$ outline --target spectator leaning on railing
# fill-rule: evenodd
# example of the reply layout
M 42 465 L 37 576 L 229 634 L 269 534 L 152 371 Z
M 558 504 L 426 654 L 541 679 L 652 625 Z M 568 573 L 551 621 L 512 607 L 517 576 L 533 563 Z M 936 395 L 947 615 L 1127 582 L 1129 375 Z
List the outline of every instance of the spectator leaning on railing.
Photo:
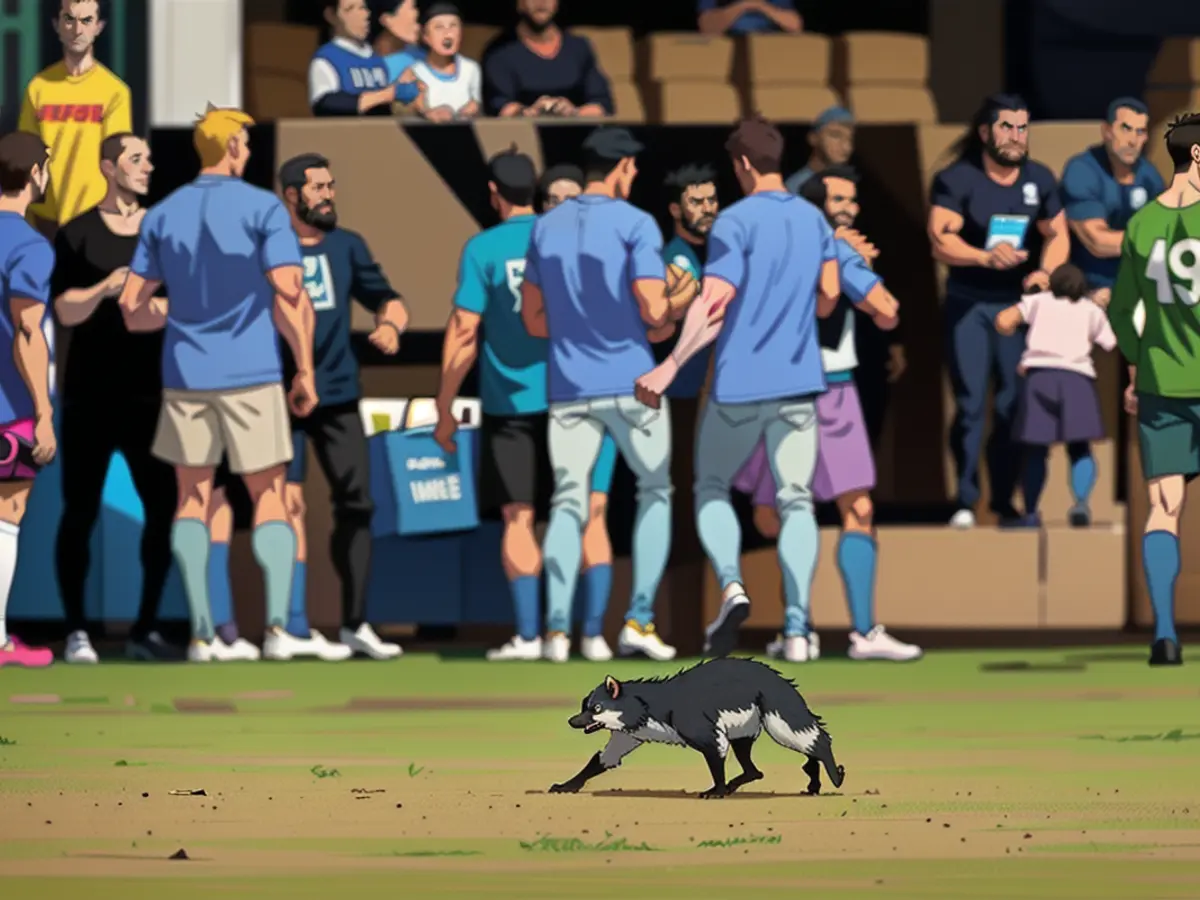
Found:
M 715 35 L 726 34 L 736 35 L 780 31 L 794 33 L 803 30 L 803 19 L 796 10 L 794 0 L 697 0 L 698 30 L 703 34 Z
M 519 21 L 514 31 L 490 44 L 483 61 L 485 105 L 487 113 L 506 117 L 523 116 L 600 117 L 613 114 L 613 104 L 609 82 L 599 65 L 590 41 L 566 32 L 555 23 L 559 0 L 517 0 Z
M 324 17 L 331 30 L 331 40 L 318 49 L 310 64 L 308 76 L 311 108 L 315 116 L 390 115 L 392 101 L 411 102 L 419 96 L 416 86 L 402 86 L 390 82 L 386 63 L 373 49 L 369 42 L 371 12 L 364 0 L 328 0 L 324 4 Z M 397 96 L 407 91 L 408 96 Z
M 476 117 L 481 111 L 481 70 L 478 63 L 461 55 L 462 21 L 458 8 L 450 2 L 434 2 L 420 13 L 421 39 L 427 51 L 425 59 L 413 63 L 411 69 L 414 76 L 424 87 L 423 95 L 417 102 L 416 111 L 430 121 L 441 122 Z

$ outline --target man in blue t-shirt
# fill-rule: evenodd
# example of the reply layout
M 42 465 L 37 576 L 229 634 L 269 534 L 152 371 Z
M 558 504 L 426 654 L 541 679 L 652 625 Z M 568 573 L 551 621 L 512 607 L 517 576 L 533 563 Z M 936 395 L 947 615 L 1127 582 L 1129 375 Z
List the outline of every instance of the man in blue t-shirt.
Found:
M 382 641 L 366 620 L 366 596 L 372 548 L 370 526 L 374 507 L 370 493 L 369 454 L 359 408 L 361 389 L 358 364 L 351 342 L 351 298 L 374 314 L 376 326 L 368 340 L 385 355 L 395 355 L 408 320 L 407 311 L 359 234 L 338 227 L 335 184 L 327 158 L 310 152 L 288 160 L 279 169 L 279 182 L 292 227 L 299 238 L 304 268 L 304 285 L 314 308 L 313 366 L 319 403 L 307 417 L 291 419 L 292 460 L 287 469 L 286 497 L 289 519 L 298 539 L 286 630 L 289 640 L 272 642 L 267 658 L 284 659 L 309 656 L 337 662 L 358 653 L 380 661 L 402 655 L 399 645 Z M 331 490 L 333 521 L 330 550 L 341 583 L 342 615 L 339 643 L 332 643 L 310 628 L 306 612 L 307 542 L 303 486 L 307 476 L 306 455 L 309 440 Z M 210 556 L 210 593 L 219 637 L 232 620 L 231 599 L 222 589 L 228 582 L 227 543 L 218 552 Z M 295 358 L 286 344 L 281 345 L 284 381 L 291 381 L 297 370 Z M 214 505 L 228 501 L 214 496 Z
M 707 239 L 719 210 L 716 185 L 716 172 L 708 165 L 686 165 L 667 176 L 665 185 L 670 201 L 668 210 L 675 224 L 674 233 L 666 243 L 663 254 L 666 262 L 678 266 L 699 282 L 707 256 Z M 711 354 L 707 348 L 695 356 L 675 379 L 667 395 L 672 399 L 695 400 L 699 396 L 707 376 Z M 677 341 L 669 340 L 654 345 L 656 361 L 661 362 L 673 351 Z
M 502 561 L 514 604 L 516 633 L 506 644 L 487 653 L 490 661 L 545 659 L 564 663 L 569 657 L 569 641 L 564 630 L 551 630 L 543 642 L 540 624 L 540 586 L 543 561 L 535 530 L 536 520 L 544 519 L 552 481 L 547 436 L 546 366 L 548 343 L 527 333 L 521 319 L 521 287 L 530 238 L 536 219 L 532 208 L 539 182 L 532 159 L 513 148 L 492 158 L 489 164 L 491 201 L 502 222 L 471 239 L 464 248 L 443 357 L 435 436 L 445 450 L 452 451 L 457 424 L 451 408 L 468 371 L 479 360 L 482 408 L 481 505 L 485 516 L 499 515 L 504 524 Z M 606 523 L 607 500 L 616 460 L 616 446 L 608 437 L 591 474 L 588 522 L 583 535 L 583 564 L 586 593 L 581 652 L 590 661 L 606 661 L 613 656 L 601 632 L 611 587 L 611 552 Z
M 749 605 L 740 568 L 741 531 L 729 496 L 733 480 L 760 440 L 764 440 L 771 472 L 780 487 L 777 496 L 781 524 L 778 547 L 786 594 L 785 638 L 805 638 L 808 634 L 810 587 L 817 560 L 818 534 L 811 495 L 818 446 L 815 398 L 826 390 L 816 318 L 832 313 L 841 293 L 834 234 L 822 211 L 786 190 L 781 173 L 784 142 L 779 130 L 760 116 L 743 121 L 726 142 L 737 178 L 747 196 L 718 215 L 711 232 L 702 295 L 686 316 L 677 348 L 664 364 L 637 379 L 638 396 L 652 408 L 660 404 L 672 381 L 694 355 L 716 340 L 714 382 L 696 440 L 695 483 L 697 530 L 724 593 L 717 617 L 706 629 L 706 652 L 724 656 L 736 648 L 738 628 L 748 615 Z
M 389 77 L 388 65 L 374 51 L 369 42 L 371 13 L 365 0 L 325 0 L 324 17 L 331 30 L 331 40 L 319 48 L 310 63 L 308 74 L 310 107 L 315 116 L 390 115 L 392 102 L 410 103 L 418 97 L 419 91 L 415 83 L 401 84 Z
M 1026 342 L 1023 334 L 1001 335 L 992 324 L 997 314 L 1019 300 L 1021 293 L 1048 289 L 1049 273 L 1067 260 L 1071 244 L 1055 178 L 1047 167 L 1028 158 L 1029 113 L 1023 99 L 1010 95 L 989 96 L 955 150 L 956 161 L 936 174 L 932 187 L 928 228 L 935 260 L 950 267 L 944 307 L 948 363 L 957 412 L 949 439 L 957 470 L 957 508 L 950 525 L 966 529 L 975 525 L 975 508 L 981 497 L 978 468 L 989 384 L 995 376 L 992 432 L 987 451 L 992 510 L 1006 526 L 1020 520 L 1012 502 L 1021 458 L 1012 434 L 1021 383 L 1017 368 Z
M 795 7 L 795 0 L 697 0 L 698 30 L 703 34 L 720 35 L 724 34 L 737 35 L 778 32 L 795 33 L 803 31 L 803 20 Z
M 623 128 L 600 128 L 584 141 L 586 191 L 542 216 L 534 227 L 525 264 L 521 317 L 530 335 L 549 338 L 547 385 L 550 417 L 548 437 L 555 487 L 543 549 L 548 571 L 549 629 L 567 632 L 581 553 L 581 534 L 588 517 L 587 486 L 606 434 L 611 435 L 637 480 L 638 505 L 633 531 L 633 582 L 631 601 L 617 649 L 623 654 L 642 652 L 660 661 L 674 658 L 675 650 L 663 642 L 653 628 L 654 602 L 669 557 L 671 526 L 671 430 L 668 410 L 649 410 L 633 396 L 634 379 L 654 363 L 650 340 L 666 337 L 675 329 L 670 318 L 694 298 L 695 280 L 682 277 L 668 292 L 660 231 L 653 218 L 626 201 L 637 171 L 635 156 L 644 148 Z
M 1148 108 L 1138 99 L 1125 97 L 1113 101 L 1101 130 L 1102 142 L 1071 158 L 1063 169 L 1061 193 L 1067 219 L 1073 236 L 1070 260 L 1086 274 L 1093 289 L 1111 288 L 1115 279 L 1125 227 L 1134 213 L 1166 189 L 1160 173 L 1143 155 L 1148 136 Z
M 312 303 L 305 292 L 301 252 L 286 209 L 276 196 L 241 180 L 250 154 L 248 131 L 254 119 L 239 110 L 210 108 L 195 126 L 194 142 L 201 159 L 201 174 L 146 213 L 129 275 L 119 302 L 127 327 L 138 331 L 164 327 L 162 410 L 153 447 L 154 455 L 175 467 L 179 498 L 171 546 L 182 576 L 192 620 L 192 639 L 187 658 L 201 663 L 212 660 L 213 624 L 208 593 L 209 519 L 215 469 L 227 453 L 231 471 L 242 478 L 255 507 L 254 554 L 264 571 L 267 606 L 267 645 L 288 641 L 285 629 L 297 538 L 289 523 L 284 496 L 286 466 L 293 457 L 287 407 L 300 418 L 309 414 L 318 402 L 313 371 Z M 298 362 L 298 370 L 285 400 L 277 327 Z M 163 288 L 169 301 L 156 296 Z
M 52 665 L 53 655 L 49 649 L 29 647 L 6 631 L 6 610 L 17 565 L 20 528 L 36 473 L 53 459 L 57 451 L 51 403 L 50 352 L 43 326 L 51 296 L 51 278 L 55 263 L 55 248 L 25 220 L 30 205 L 43 199 L 49 184 L 49 150 L 38 136 L 16 131 L 0 138 L 0 338 L 5 344 L 0 356 L 0 483 L 6 501 L 0 509 L 0 664 L 36 668 Z

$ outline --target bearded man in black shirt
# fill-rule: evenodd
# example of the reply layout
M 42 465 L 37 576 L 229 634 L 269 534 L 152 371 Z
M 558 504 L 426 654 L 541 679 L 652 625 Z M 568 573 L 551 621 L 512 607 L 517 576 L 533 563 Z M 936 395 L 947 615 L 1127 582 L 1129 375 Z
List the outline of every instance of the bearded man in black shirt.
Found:
M 101 203 L 68 223 L 57 234 L 53 292 L 56 321 L 69 332 L 69 350 L 61 393 L 62 421 L 60 448 L 64 507 L 57 538 L 56 565 L 68 629 L 65 658 L 68 663 L 94 663 L 99 660 L 88 636 L 84 605 L 85 586 L 91 562 L 90 545 L 112 456 L 119 451 L 125 458 L 144 510 L 141 556 L 143 575 L 140 610 L 130 637 L 129 656 L 141 659 L 177 659 L 180 655 L 154 630 L 163 589 L 172 560 L 170 538 L 177 498 L 173 469 L 150 454 L 161 402 L 161 365 L 167 298 L 155 298 L 155 330 L 134 334 L 127 329 L 117 302 L 133 258 L 144 213 L 138 198 L 147 195 L 152 168 L 149 144 L 128 132 L 111 136 L 102 143 L 100 165 L 109 187 Z

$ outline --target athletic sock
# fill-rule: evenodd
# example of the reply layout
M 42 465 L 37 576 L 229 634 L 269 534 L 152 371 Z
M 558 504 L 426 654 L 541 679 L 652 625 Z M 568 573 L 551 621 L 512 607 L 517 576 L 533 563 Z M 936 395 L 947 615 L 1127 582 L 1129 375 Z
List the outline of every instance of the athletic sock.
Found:
M 843 584 L 854 632 L 866 636 L 874 626 L 874 596 L 877 556 L 877 544 L 870 535 L 856 532 L 843 532 L 840 537 L 837 552 L 837 565 Z
M 1143 565 L 1155 621 L 1155 641 L 1166 639 L 1177 641 L 1174 617 L 1174 602 L 1176 581 L 1180 571 L 1180 553 L 1178 537 L 1170 532 L 1158 530 L 1146 533 L 1143 538 Z
M 267 611 L 267 628 L 285 628 L 287 621 L 296 550 L 296 535 L 288 522 L 270 521 L 257 526 L 252 533 L 252 547 L 255 558 L 263 570 Z
M 211 547 L 209 530 L 204 522 L 194 519 L 179 519 L 173 524 L 171 538 L 172 552 L 181 572 L 189 610 L 193 640 L 210 641 L 213 636 L 213 623 L 208 586 L 208 565 Z
M 287 627 L 288 633 L 296 637 L 306 639 L 311 636 L 311 631 L 307 617 L 306 606 L 306 563 L 302 561 L 295 561 L 293 569 Z
M 598 564 L 584 571 L 585 601 L 582 633 L 584 637 L 596 637 L 602 634 L 605 615 L 610 597 L 612 581 L 612 568 L 610 564 Z
M 538 637 L 540 632 L 540 580 L 538 576 L 521 576 L 510 580 L 510 587 L 514 608 L 517 635 L 524 640 L 529 641 Z
M 1097 480 L 1097 468 L 1093 456 L 1089 453 L 1072 459 L 1070 474 L 1071 489 L 1076 503 L 1086 507 Z
M 207 569 L 208 590 L 212 621 L 223 641 L 225 635 L 220 633 L 234 623 L 231 578 L 229 565 L 230 553 L 229 543 L 215 542 L 210 545 Z
M 9 639 L 6 628 L 6 610 L 16 570 L 20 527 L 11 523 L 0 521 L 0 648 L 6 646 Z

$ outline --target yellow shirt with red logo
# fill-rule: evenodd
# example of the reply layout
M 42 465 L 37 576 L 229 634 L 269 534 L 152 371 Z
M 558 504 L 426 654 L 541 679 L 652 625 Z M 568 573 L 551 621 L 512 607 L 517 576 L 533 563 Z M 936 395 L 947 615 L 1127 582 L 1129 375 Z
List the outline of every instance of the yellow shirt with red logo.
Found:
M 114 134 L 132 131 L 131 98 L 129 86 L 99 62 L 79 76 L 69 76 L 62 61 L 45 69 L 30 81 L 20 116 L 19 130 L 39 135 L 50 150 L 49 166 L 50 181 L 45 199 L 29 209 L 40 218 L 64 224 L 99 203 L 106 193 L 106 184 L 100 169 L 100 148 L 104 139 Z

